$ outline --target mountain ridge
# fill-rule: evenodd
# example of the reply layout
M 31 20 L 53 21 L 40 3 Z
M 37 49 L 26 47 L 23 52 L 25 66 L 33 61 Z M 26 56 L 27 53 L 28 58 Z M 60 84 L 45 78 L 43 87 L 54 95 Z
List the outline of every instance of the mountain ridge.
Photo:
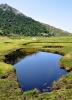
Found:
M 46 24 L 36 21 L 30 17 L 27 16 L 22 13 L 16 9 L 12 7 L 7 4 L 0 4 L 0 35 L 18 35 L 33 36 L 65 36 L 70 35 L 69 32 L 66 32 L 60 29 L 54 27 L 47 24 Z

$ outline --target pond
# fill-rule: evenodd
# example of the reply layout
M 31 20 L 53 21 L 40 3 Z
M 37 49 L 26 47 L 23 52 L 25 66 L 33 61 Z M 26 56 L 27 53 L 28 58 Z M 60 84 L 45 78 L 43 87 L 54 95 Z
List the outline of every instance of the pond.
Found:
M 20 61 L 14 65 L 14 66 L 16 70 L 17 78 L 21 88 L 23 89 L 21 90 L 27 91 L 25 90 L 30 90 L 36 88 L 42 91 L 50 89 L 48 88 L 51 87 L 52 83 L 57 80 L 63 75 L 67 74 L 67 72 L 63 69 L 60 68 L 60 66 L 59 61 L 62 56 L 58 54 L 49 53 L 45 52 L 38 52 L 30 55 L 28 55 L 25 57 Z

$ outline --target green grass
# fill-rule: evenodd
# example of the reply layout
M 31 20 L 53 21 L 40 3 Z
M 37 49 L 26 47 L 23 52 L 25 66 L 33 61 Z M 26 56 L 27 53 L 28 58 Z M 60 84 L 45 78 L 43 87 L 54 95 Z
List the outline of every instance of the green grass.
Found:
M 14 71 L 13 67 L 9 64 L 3 63 L 5 62 L 0 62 L 0 78 L 5 75 L 6 75 L 6 77 L 9 72 L 13 72 Z
M 61 59 L 61 63 L 64 68 L 69 71 L 72 71 L 72 52 L 67 54 Z
M 34 37 L 22 37 L 18 38 L 10 37 L 11 38 L 7 37 L 0 37 L 0 49 L 1 47 L 0 52 L 0 96 L 1 100 L 72 100 L 72 71 L 71 73 L 72 69 L 72 37 L 50 37 L 52 38 L 44 37 L 35 37 L 35 40 Z M 53 83 L 53 91 L 49 93 L 47 92 L 41 93 L 35 89 L 36 90 L 33 90 L 22 93 L 19 87 L 18 86 L 17 82 L 15 80 L 17 79 L 11 78 L 13 77 L 9 75 L 11 75 L 15 73 L 15 72 L 12 65 L 11 64 L 7 64 L 3 61 L 6 59 L 5 55 L 10 55 L 15 57 L 14 55 L 18 56 L 17 57 L 22 55 L 23 56 L 30 54 L 34 52 L 36 52 L 37 51 L 43 51 L 57 53 L 64 55 L 60 61 L 61 66 L 70 72 L 65 76 L 64 76 L 58 80 L 59 81 Z M 3 78 L 5 79 L 2 79 Z
M 6 79 L 1 79 L 0 82 L 0 100 L 24 100 L 24 96 L 23 98 L 22 93 L 18 86 L 17 82 L 15 81 L 10 81 Z

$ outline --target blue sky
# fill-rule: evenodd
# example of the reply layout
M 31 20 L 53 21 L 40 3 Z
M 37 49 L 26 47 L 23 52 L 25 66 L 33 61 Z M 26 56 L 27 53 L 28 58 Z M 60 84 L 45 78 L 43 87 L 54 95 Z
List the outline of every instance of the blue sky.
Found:
M 60 28 L 66 31 L 72 32 L 72 0 L 0 0 L 0 4 L 2 3 L 6 3 L 15 8 L 19 10 L 25 14 L 26 15 L 33 18 L 34 19 L 44 23 L 46 23 L 50 25 L 54 26 L 58 28 Z

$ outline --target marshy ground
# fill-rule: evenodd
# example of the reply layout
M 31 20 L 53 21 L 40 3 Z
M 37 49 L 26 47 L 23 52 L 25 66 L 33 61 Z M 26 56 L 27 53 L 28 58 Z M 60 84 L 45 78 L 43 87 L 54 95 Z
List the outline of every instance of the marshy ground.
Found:
M 44 37 L 18 37 L 20 38 L 12 37 L 0 37 L 0 100 L 72 100 L 72 37 L 50 37 L 52 38 Z M 62 68 L 66 68 L 65 69 L 70 72 L 69 73 L 61 78 L 56 82 L 53 83 L 53 91 L 49 93 L 48 92 L 40 93 L 37 89 L 33 90 L 25 92 L 24 92 L 20 89 L 16 79 L 15 70 L 13 68 L 12 64 L 13 64 L 19 60 L 17 59 L 21 59 L 20 58 L 25 56 L 37 51 L 43 51 L 57 53 L 64 55 L 62 59 L 60 61 L 61 66 L 62 64 Z

